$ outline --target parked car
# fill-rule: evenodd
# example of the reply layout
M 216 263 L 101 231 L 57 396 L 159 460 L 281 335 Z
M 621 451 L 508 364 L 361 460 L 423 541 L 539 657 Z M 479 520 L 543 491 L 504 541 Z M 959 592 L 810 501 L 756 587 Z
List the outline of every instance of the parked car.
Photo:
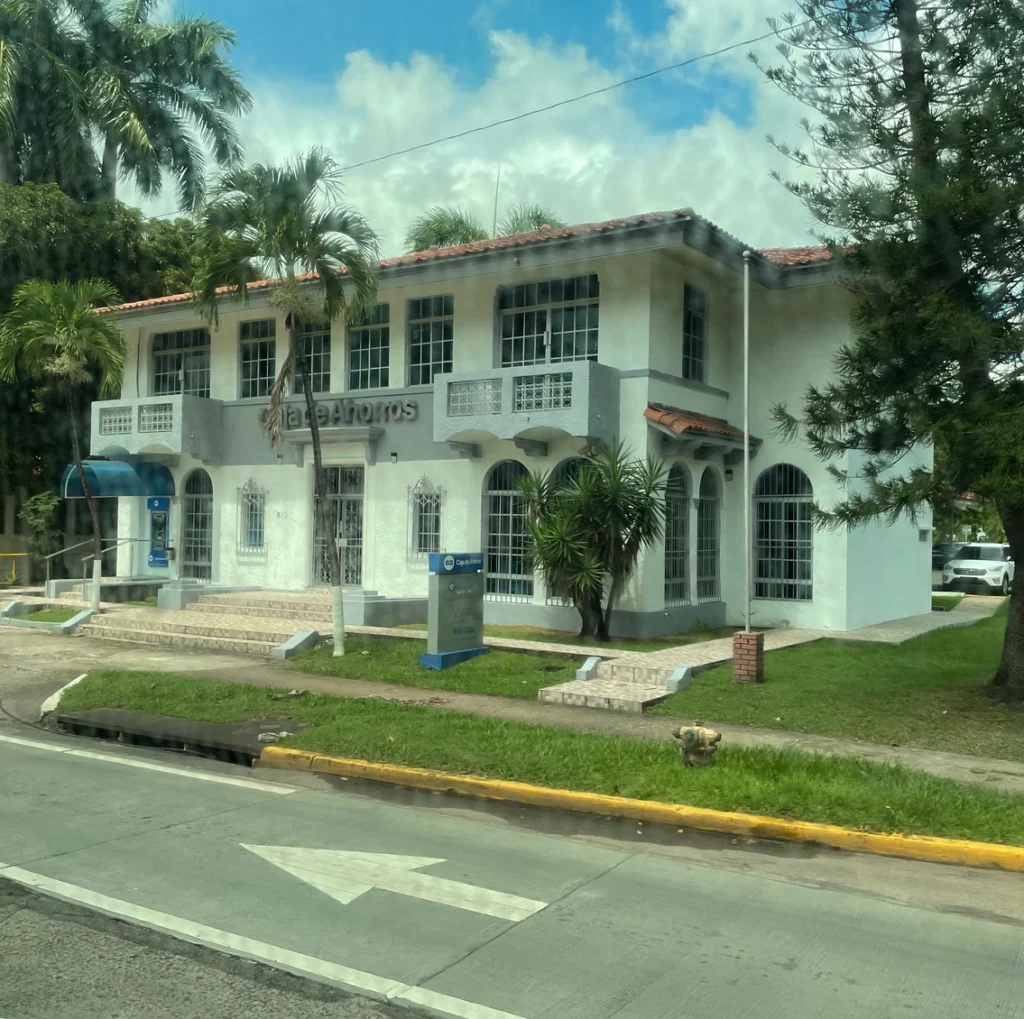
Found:
M 1013 582 L 1015 569 L 1008 545 L 978 542 L 972 542 L 962 545 L 954 554 L 954 558 L 943 566 L 943 590 L 970 590 L 1007 595 Z
M 933 544 L 932 553 L 932 571 L 941 571 L 948 562 L 953 559 L 955 552 L 964 544 L 960 542 Z

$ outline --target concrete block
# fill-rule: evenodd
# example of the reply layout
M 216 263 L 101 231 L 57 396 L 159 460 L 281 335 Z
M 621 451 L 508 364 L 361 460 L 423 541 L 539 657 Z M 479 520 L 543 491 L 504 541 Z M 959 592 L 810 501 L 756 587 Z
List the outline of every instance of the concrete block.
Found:
M 601 663 L 602 659 L 595 656 L 587 658 L 582 666 L 577 670 L 575 678 L 582 681 L 588 681 L 597 678 L 598 669 Z
M 17 617 L 26 614 L 28 610 L 23 602 L 19 601 L 11 601 L 4 606 L 0 611 L 0 617 L 5 619 Z
M 687 689 L 692 683 L 693 679 L 693 670 L 688 666 L 682 665 L 676 667 L 666 681 L 666 688 L 669 693 L 675 693 L 681 690 Z
M 315 647 L 320 638 L 317 630 L 300 630 L 283 643 L 271 649 L 271 658 L 278 660 L 286 660 L 301 651 Z
M 78 628 L 89 621 L 95 613 L 90 609 L 81 611 L 69 619 L 62 623 L 54 624 L 54 632 L 65 636 L 73 634 Z

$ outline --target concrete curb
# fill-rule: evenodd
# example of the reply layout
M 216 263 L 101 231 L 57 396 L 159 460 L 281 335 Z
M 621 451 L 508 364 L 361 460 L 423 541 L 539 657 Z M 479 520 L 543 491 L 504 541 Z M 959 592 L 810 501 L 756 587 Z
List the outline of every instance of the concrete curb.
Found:
M 287 641 L 272 648 L 271 653 L 271 659 L 282 661 L 292 657 L 301 651 L 313 648 L 319 643 L 320 637 L 318 631 L 306 629 L 295 632 Z
M 332 757 L 273 745 L 262 749 L 259 765 L 401 785 L 407 787 L 601 815 L 623 817 L 733 835 L 827 845 L 844 850 L 932 862 L 1024 872 L 1024 847 L 930 837 L 867 833 L 821 823 L 793 821 L 757 815 L 572 791 L 367 761 Z

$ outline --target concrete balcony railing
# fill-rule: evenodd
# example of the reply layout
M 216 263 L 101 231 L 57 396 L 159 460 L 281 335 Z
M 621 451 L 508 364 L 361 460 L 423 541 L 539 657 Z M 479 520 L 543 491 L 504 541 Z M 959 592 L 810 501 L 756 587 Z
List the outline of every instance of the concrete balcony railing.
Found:
M 607 442 L 618 432 L 619 383 L 617 370 L 595 362 L 580 361 L 497 369 L 436 377 L 434 392 L 434 441 L 463 444 L 472 447 L 490 438 L 513 440 L 528 452 L 543 454 L 539 447 L 563 434 Z
M 221 401 L 182 395 L 163 396 L 93 402 L 92 406 L 91 429 L 91 454 L 95 456 L 107 455 L 109 451 L 127 452 L 132 455 L 170 456 L 185 453 L 211 464 L 219 463 L 222 408 Z

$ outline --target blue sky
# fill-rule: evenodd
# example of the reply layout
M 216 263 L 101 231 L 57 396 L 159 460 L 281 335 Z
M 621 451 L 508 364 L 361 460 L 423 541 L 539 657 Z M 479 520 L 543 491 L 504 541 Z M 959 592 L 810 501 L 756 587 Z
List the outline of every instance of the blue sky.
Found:
M 591 57 L 610 68 L 618 68 L 624 77 L 675 61 L 655 58 L 628 58 L 616 33 L 609 28 L 608 18 L 615 8 L 611 0 L 442 0 L 379 0 L 366 4 L 341 3 L 336 0 L 302 0 L 300 16 L 283 15 L 281 0 L 200 0 L 180 8 L 202 12 L 231 26 L 238 35 L 237 63 L 249 74 L 260 73 L 328 86 L 344 66 L 345 53 L 364 49 L 385 63 L 406 62 L 414 51 L 433 55 L 454 69 L 460 87 L 477 88 L 493 69 L 494 60 L 487 43 L 487 33 L 492 29 L 507 30 L 535 38 L 548 38 L 559 46 L 582 45 Z M 751 110 L 749 88 L 723 75 L 682 71 L 627 86 L 628 103 L 645 123 L 657 130 L 689 126 L 703 119 L 712 108 L 727 109 L 736 122 L 748 123 Z M 669 13 L 663 0 L 622 0 L 618 5 L 640 37 L 657 36 Z M 740 50 L 733 59 L 741 62 L 745 55 Z
M 164 0 L 171 14 L 200 13 L 224 21 L 239 37 L 233 57 L 254 97 L 254 111 L 239 124 L 248 159 L 277 162 L 319 145 L 344 166 L 495 121 L 759 35 L 766 30 L 766 18 L 795 8 L 795 0 L 394 0 L 354 5 L 331 0 Z M 457 205 L 489 225 L 493 214 L 496 175 L 501 167 L 499 214 L 516 201 L 541 202 L 567 223 L 580 223 L 688 205 L 755 246 L 808 243 L 809 218 L 769 173 L 786 167 L 765 139 L 766 132 L 796 141 L 800 111 L 749 64 L 746 48 L 512 124 L 349 172 L 347 198 L 369 217 L 387 255 L 399 252 L 408 223 L 430 205 Z M 149 212 L 167 212 L 167 195 L 141 203 Z

